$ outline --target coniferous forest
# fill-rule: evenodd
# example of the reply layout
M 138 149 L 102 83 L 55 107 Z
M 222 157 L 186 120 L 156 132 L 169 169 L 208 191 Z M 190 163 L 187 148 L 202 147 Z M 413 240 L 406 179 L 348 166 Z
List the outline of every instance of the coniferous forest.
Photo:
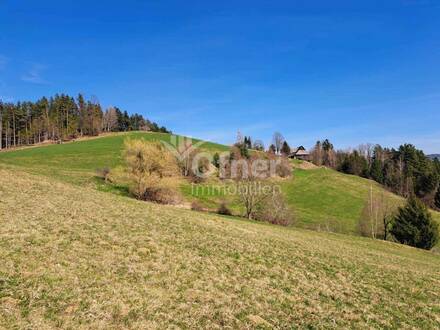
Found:
M 127 111 L 123 111 L 116 107 L 110 107 L 104 111 L 97 100 L 87 100 L 80 94 L 75 98 L 65 94 L 57 94 L 51 98 L 43 97 L 35 102 L 3 103 L 0 99 L 0 150 L 50 141 L 57 142 L 66 141 L 84 136 L 96 136 L 103 132 L 115 132 L 137 130 L 142 130 L 169 133 L 165 127 L 161 127 L 137 113 L 129 115 Z

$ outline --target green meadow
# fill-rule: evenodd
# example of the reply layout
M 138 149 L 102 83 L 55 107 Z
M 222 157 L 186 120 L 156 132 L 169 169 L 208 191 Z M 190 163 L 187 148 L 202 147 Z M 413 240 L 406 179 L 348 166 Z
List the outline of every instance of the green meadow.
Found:
M 124 138 L 169 139 L 168 135 L 148 133 L 127 133 L 56 145 L 50 145 L 0 153 L 0 327 L 8 329 L 159 328 L 254 328 L 258 329 L 289 328 L 355 328 L 426 329 L 437 328 L 440 323 L 440 255 L 394 243 L 328 232 L 326 227 L 336 222 L 341 232 L 353 233 L 360 212 L 371 188 L 379 192 L 382 188 L 368 180 L 342 174 L 323 168 L 305 170 L 295 169 L 293 178 L 279 181 L 297 216 L 294 227 L 284 227 L 135 200 L 116 187 L 108 187 L 95 177 L 96 168 L 121 166 L 121 152 Z M 191 184 L 185 184 L 181 189 L 188 202 L 195 199 L 214 209 L 218 202 L 229 197 L 222 194 L 191 196 Z M 225 146 L 208 143 L 203 147 L 213 151 L 228 150 Z M 232 209 L 239 210 L 238 205 L 230 199 Z M 400 199 L 389 194 L 389 198 Z
M 379 194 L 383 193 L 394 202 L 400 202 L 401 198 L 382 189 L 378 184 L 373 181 L 354 176 L 343 174 L 327 168 L 306 169 L 295 169 L 291 178 L 279 181 L 288 202 L 295 211 L 295 226 L 317 230 L 334 231 L 344 233 L 355 233 L 357 229 L 357 222 L 369 195 L 370 189 Z M 115 168 L 122 165 L 122 153 L 124 140 L 128 138 L 151 141 L 156 140 L 171 143 L 171 135 L 163 133 L 130 132 L 121 133 L 62 144 L 34 147 L 0 153 L 0 164 L 25 171 L 29 173 L 43 175 L 69 183 L 96 188 L 103 191 L 127 195 L 127 187 L 105 184 L 96 177 L 96 170 L 103 168 Z M 223 188 L 225 184 L 216 180 L 212 180 L 194 187 L 189 183 L 183 183 L 181 189 L 182 194 L 187 202 L 197 201 L 203 206 L 215 212 L 222 201 L 226 201 L 231 209 L 236 213 L 241 213 L 242 211 L 235 197 L 224 193 L 224 189 L 208 189 L 212 186 Z M 215 152 L 227 151 L 229 147 L 211 142 L 202 142 L 201 148 L 208 151 Z M 435 218 L 440 220 L 440 214 L 434 211 Z M 193 139 L 194 145 L 201 140 Z
M 124 140 L 128 138 L 135 139 L 143 139 L 147 141 L 164 141 L 171 144 L 171 135 L 164 133 L 136 132 L 130 132 L 128 133 L 119 133 L 60 144 L 56 144 L 27 148 L 19 150 L 0 153 L 0 163 L 7 165 L 16 166 L 24 170 L 32 173 L 41 174 L 59 179 L 67 182 L 84 185 L 85 184 L 96 184 L 95 178 L 97 169 L 101 169 L 106 167 L 112 169 L 122 164 L 122 153 Z M 203 142 L 203 148 L 207 150 L 227 150 L 226 146 L 208 142 Z M 193 142 L 196 143 L 200 140 L 194 139 Z
M 0 327 L 7 329 L 79 329 L 224 328 L 258 329 L 289 328 L 319 329 L 324 328 L 356 328 L 433 329 L 438 327 L 440 320 L 440 255 L 397 244 L 352 236 L 281 227 L 139 201 L 123 196 L 98 191 L 90 187 L 71 184 L 46 176 L 34 175 L 0 165 Z

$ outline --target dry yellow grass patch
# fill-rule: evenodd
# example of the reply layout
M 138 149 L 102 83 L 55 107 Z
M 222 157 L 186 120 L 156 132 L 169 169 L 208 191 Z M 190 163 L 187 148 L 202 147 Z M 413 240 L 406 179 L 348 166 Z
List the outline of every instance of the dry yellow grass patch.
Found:
M 282 228 L 142 202 L 15 171 L 0 169 L 0 326 L 7 328 L 155 328 L 176 327 L 231 328 L 352 327 L 433 328 L 439 325 L 440 303 L 440 257 L 431 253 L 395 244 L 347 236 Z

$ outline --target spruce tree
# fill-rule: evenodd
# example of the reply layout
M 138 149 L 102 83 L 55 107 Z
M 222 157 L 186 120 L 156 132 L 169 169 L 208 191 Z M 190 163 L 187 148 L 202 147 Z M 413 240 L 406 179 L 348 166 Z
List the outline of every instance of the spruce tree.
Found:
M 405 206 L 400 208 L 393 222 L 391 233 L 400 243 L 428 250 L 435 246 L 439 238 L 439 233 L 438 224 L 433 221 L 432 216 L 428 209 L 420 200 L 415 197 L 411 197 Z
M 245 158 L 249 158 L 250 154 L 249 156 L 249 151 L 245 143 L 242 144 L 238 146 L 240 151 L 241 156 Z
M 434 201 L 434 203 L 437 209 L 440 209 L 440 186 L 439 186 L 436 193 Z
M 379 159 L 374 159 L 371 166 L 370 173 L 370 177 L 377 182 L 382 184 L 383 182 L 384 184 L 384 176 L 383 172 L 382 165 Z
M 252 149 L 252 140 L 250 135 L 247 139 L 246 147 L 249 149 Z
M 286 156 L 288 156 L 289 155 L 291 151 L 290 147 L 286 141 L 284 141 L 281 149 L 281 153 Z

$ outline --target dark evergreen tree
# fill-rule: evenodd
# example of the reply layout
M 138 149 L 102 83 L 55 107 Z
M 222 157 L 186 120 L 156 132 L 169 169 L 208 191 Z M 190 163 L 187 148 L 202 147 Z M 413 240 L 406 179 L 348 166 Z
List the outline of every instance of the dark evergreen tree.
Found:
M 333 144 L 327 139 L 325 139 L 322 143 L 322 149 L 326 152 L 333 150 L 334 148 Z
M 276 148 L 274 144 L 271 144 L 268 150 L 269 153 L 274 154 L 276 153 Z
M 155 132 L 159 132 L 160 130 L 159 126 L 156 124 L 158 123 L 152 122 L 150 126 L 151 127 L 151 131 Z
M 436 173 L 439 178 L 440 176 L 440 162 L 439 158 L 434 158 L 433 162 L 434 170 Z
M 130 123 L 130 121 L 129 116 L 127 111 L 124 111 L 122 119 L 123 126 L 123 130 L 126 131 L 127 131 L 131 130 Z
M 435 197 L 434 202 L 435 207 L 440 210 L 440 186 L 439 186 L 436 193 Z
M 340 164 L 339 170 L 345 173 L 359 176 L 366 177 L 368 176 L 368 165 L 367 161 L 365 157 L 361 156 L 357 150 L 356 150 L 351 153 L 346 155 L 345 154 L 344 161 L 343 159 L 341 166 Z
M 291 149 L 288 143 L 286 142 L 288 141 L 284 141 L 282 146 L 281 149 L 281 154 L 285 156 L 289 156 L 291 151 Z
M 420 248 L 429 250 L 437 244 L 439 237 L 438 224 L 432 219 L 432 215 L 428 209 L 420 200 L 415 197 L 410 197 L 405 206 L 400 208 L 392 224 L 391 233 L 400 243 Z
M 241 156 L 245 158 L 249 158 L 249 151 L 246 144 L 244 143 L 241 144 L 236 146 L 239 148 Z
M 145 121 L 143 117 L 140 115 L 136 113 L 129 117 L 129 124 L 130 130 L 139 131 L 137 130 L 142 130 L 142 129 L 145 125 Z
M 164 133 L 172 133 L 165 128 L 167 127 L 162 126 L 159 128 L 159 132 Z
M 85 130 L 85 124 L 87 116 L 86 109 L 86 103 L 82 94 L 79 94 L 77 98 L 78 108 L 79 113 L 78 120 L 78 128 L 81 136 L 84 134 Z
M 252 140 L 250 136 L 246 137 L 245 136 L 245 141 L 244 141 L 246 148 L 251 149 L 252 149 Z
M 384 182 L 384 177 L 382 165 L 380 161 L 381 160 L 374 158 L 370 170 L 370 177 L 377 182 L 381 183 L 382 185 Z
M 220 157 L 218 153 L 215 153 L 213 157 L 212 164 L 217 168 L 221 167 L 220 166 Z

